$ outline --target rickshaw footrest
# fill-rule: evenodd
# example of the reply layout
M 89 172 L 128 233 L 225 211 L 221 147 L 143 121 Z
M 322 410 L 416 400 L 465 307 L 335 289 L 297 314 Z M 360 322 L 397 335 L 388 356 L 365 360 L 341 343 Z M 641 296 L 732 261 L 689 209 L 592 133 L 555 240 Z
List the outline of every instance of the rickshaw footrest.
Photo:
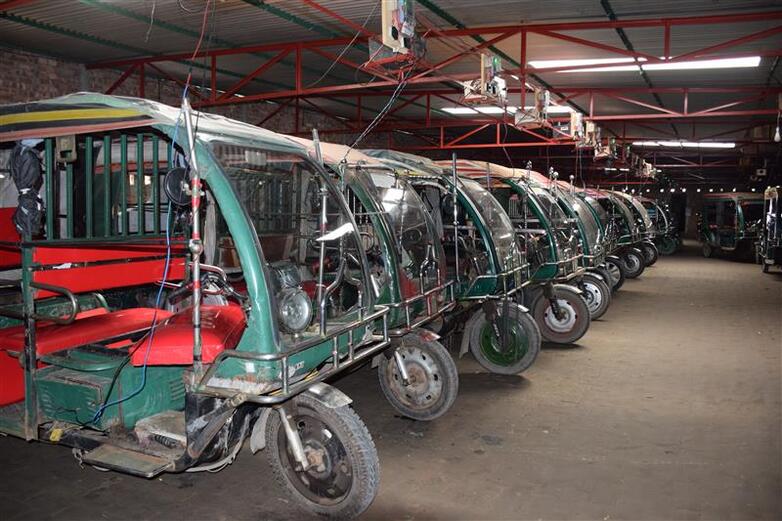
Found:
M 118 471 L 146 478 L 152 478 L 166 470 L 173 463 L 170 459 L 110 445 L 101 445 L 101 446 L 85 454 L 82 458 L 83 463 Z

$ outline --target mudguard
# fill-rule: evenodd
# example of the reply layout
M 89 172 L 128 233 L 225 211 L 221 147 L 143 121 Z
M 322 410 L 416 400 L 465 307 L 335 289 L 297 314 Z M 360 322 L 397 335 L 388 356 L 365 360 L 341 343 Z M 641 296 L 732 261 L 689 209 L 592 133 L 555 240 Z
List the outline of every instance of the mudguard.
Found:
M 353 402 L 345 393 L 334 387 L 321 382 L 312 385 L 304 392 L 309 394 L 323 405 L 329 408 L 334 409 L 343 406 L 348 405 Z M 252 432 L 250 436 L 250 448 L 253 454 L 265 448 L 265 433 L 267 424 L 271 413 L 275 412 L 275 408 L 269 407 L 262 410 L 259 417 L 254 424 Z
M 597 269 L 591 269 L 587 270 L 586 274 L 588 274 L 591 276 L 595 277 L 604 282 L 608 283 L 604 275 L 601 271 L 602 267 Z

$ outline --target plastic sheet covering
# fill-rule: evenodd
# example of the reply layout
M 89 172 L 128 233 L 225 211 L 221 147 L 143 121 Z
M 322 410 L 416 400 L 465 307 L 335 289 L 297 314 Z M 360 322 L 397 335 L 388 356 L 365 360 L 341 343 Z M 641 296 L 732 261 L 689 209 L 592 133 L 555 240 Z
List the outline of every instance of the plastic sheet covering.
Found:
M 39 195 L 39 191 L 43 183 L 42 168 L 38 152 L 34 147 L 27 143 L 20 142 L 13 149 L 10 160 L 10 172 L 18 192 L 17 208 L 13 215 L 13 221 L 22 238 L 30 238 L 39 234 L 41 230 L 42 216 L 42 201 Z

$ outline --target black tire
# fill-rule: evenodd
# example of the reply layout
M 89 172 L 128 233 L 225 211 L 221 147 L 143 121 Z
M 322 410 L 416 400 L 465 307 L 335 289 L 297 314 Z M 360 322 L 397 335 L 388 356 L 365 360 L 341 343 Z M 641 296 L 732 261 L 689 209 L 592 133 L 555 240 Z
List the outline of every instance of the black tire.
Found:
M 659 257 L 659 252 L 657 248 L 653 243 L 649 242 L 644 242 L 640 248 L 643 254 L 645 262 L 647 267 L 654 265 L 657 261 Z
M 369 507 L 376 495 L 379 487 L 380 471 L 377 452 L 371 436 L 363 422 L 348 405 L 330 409 L 313 397 L 303 393 L 294 398 L 296 414 L 292 421 L 299 431 L 305 450 L 321 451 L 324 465 L 328 465 L 324 471 L 313 466 L 306 472 L 295 471 L 295 460 L 288 449 L 287 439 L 278 411 L 272 411 L 266 427 L 266 452 L 275 478 L 297 504 L 307 510 L 331 519 L 351 519 L 357 517 Z M 342 494 L 334 493 L 337 481 L 327 485 L 332 472 L 340 472 L 339 477 L 349 480 L 348 484 L 339 484 L 339 490 L 347 488 Z M 331 494 L 336 497 L 319 497 L 309 488 L 319 484 L 322 494 Z M 327 432 L 325 444 L 315 438 Z
M 636 248 L 630 248 L 624 252 L 620 258 L 624 269 L 625 278 L 633 279 L 639 277 L 644 271 L 646 266 L 644 261 L 644 257 L 642 252 Z
M 611 303 L 611 291 L 606 281 L 591 273 L 587 273 L 582 276 L 581 283 L 584 296 L 586 302 L 590 313 L 591 320 L 596 320 L 600 318 L 604 315 Z
M 555 297 L 566 314 L 564 318 L 558 319 L 553 314 L 550 303 L 542 293 L 537 297 L 532 307 L 532 313 L 544 340 L 550 342 L 560 344 L 572 344 L 579 340 L 588 331 L 591 321 L 589 310 L 584 299 L 575 288 L 564 285 L 558 285 L 553 288 Z
M 762 263 L 762 269 L 763 273 L 769 273 L 770 269 L 770 265 L 763 260 Z
M 381 356 L 378 368 L 378 376 L 382 392 L 391 405 L 402 415 L 420 421 L 431 421 L 441 416 L 451 408 L 458 394 L 459 380 L 456 364 L 447 349 L 437 340 L 426 341 L 414 332 L 404 336 L 394 348 L 402 355 L 410 379 L 409 384 L 405 386 L 394 358 Z
M 612 292 L 615 292 L 621 288 L 625 281 L 626 277 L 622 263 L 613 259 L 606 259 L 605 264 L 607 272 L 608 271 L 611 278 L 611 282 Z
M 540 351 L 541 343 L 541 334 L 538 326 L 529 314 L 516 303 L 512 302 L 506 304 L 502 302 L 497 304 L 497 325 L 501 338 L 498 339 L 483 309 L 477 310 L 465 325 L 464 335 L 468 335 L 470 351 L 481 366 L 493 373 L 509 375 L 518 374 L 529 368 L 535 361 Z M 502 334 L 506 335 L 503 345 Z
M 705 242 L 702 245 L 702 253 L 705 258 L 710 258 L 714 255 L 714 250 L 711 245 Z

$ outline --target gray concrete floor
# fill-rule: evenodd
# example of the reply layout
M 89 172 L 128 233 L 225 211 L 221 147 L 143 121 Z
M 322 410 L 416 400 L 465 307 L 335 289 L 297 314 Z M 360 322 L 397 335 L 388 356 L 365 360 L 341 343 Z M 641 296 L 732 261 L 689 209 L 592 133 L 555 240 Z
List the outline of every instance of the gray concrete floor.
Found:
M 381 490 L 365 519 L 782 519 L 781 380 L 782 275 L 763 275 L 758 266 L 696 256 L 693 249 L 662 260 L 639 279 L 627 282 L 603 320 L 595 322 L 580 346 L 568 349 L 547 348 L 524 377 L 501 377 L 484 373 L 469 357 L 460 361 L 461 390 L 453 411 L 435 423 L 423 424 L 396 417 L 381 396 L 373 373 L 363 369 L 338 383 L 355 399 L 355 407 L 374 436 L 382 466 Z M 0 438 L 0 519 L 302 519 L 268 475 L 264 457 L 244 451 L 234 465 L 218 474 L 169 475 L 150 481 L 78 467 L 66 448 Z

